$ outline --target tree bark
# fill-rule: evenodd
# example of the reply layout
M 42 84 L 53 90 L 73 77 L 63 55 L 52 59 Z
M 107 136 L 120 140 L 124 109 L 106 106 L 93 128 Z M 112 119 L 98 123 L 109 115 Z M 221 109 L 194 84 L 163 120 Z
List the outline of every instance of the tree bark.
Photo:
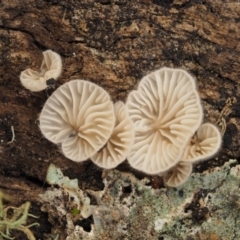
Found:
M 0 173 L 0 187 L 15 198 L 17 204 L 27 200 L 34 203 L 33 211 L 41 216 L 40 220 L 42 225 L 34 232 L 38 239 L 43 239 L 42 233 L 51 230 L 47 225 L 47 216 L 42 214 L 39 209 L 37 195 L 46 189 L 44 182 L 47 168 L 50 163 L 54 163 L 63 170 L 64 174 L 70 178 L 77 178 L 82 189 L 102 190 L 101 170 L 89 160 L 80 164 L 74 163 L 63 156 L 57 146 L 51 143 L 42 136 L 38 126 L 38 117 L 42 107 L 53 90 L 32 93 L 22 86 L 19 79 L 20 72 L 28 68 L 39 70 L 42 59 L 42 51 L 50 49 L 60 54 L 63 60 L 63 72 L 57 83 L 59 85 L 74 79 L 85 79 L 98 84 L 108 91 L 114 101 L 120 100 L 125 101 L 129 91 L 135 88 L 140 79 L 148 73 L 165 66 L 185 69 L 195 76 L 204 109 L 205 117 L 204 121 L 218 124 L 221 129 L 226 121 L 226 129 L 224 130 L 222 151 L 212 160 L 198 165 L 194 171 L 202 171 L 215 166 L 221 166 L 230 158 L 240 158 L 239 142 L 240 136 L 240 87 L 239 83 L 240 75 L 240 3 L 236 0 L 229 1 L 211 0 L 139 0 L 135 1 L 117 0 L 11 0 L 1 0 L 0 5 Z M 132 170 L 126 162 L 118 166 L 119 170 L 129 171 L 141 178 L 145 175 Z M 11 143 L 14 131 L 15 139 Z

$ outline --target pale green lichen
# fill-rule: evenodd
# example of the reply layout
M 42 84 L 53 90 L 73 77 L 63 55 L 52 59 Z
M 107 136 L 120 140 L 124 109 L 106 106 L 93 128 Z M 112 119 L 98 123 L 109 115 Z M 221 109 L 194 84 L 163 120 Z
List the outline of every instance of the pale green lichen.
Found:
M 70 198 L 74 199 L 72 209 L 72 213 L 74 212 L 76 216 L 76 213 L 82 214 L 83 218 L 87 218 L 92 214 L 90 204 L 90 200 L 83 192 L 78 186 L 78 180 L 76 179 L 71 180 L 67 177 L 64 176 L 60 169 L 55 166 L 54 164 L 50 164 L 50 165 L 47 172 L 46 180 L 49 184 L 53 185 L 57 185 L 63 189 L 64 191 L 68 193 L 70 200 Z M 41 196 L 44 198 L 43 194 Z
M 25 233 L 29 240 L 35 240 L 35 238 L 33 234 L 30 229 L 30 227 L 39 225 L 38 223 L 34 223 L 30 225 L 26 226 L 25 225 L 27 222 L 28 217 L 32 217 L 36 218 L 36 216 L 29 214 L 30 202 L 27 202 L 21 205 L 20 207 L 6 206 L 3 205 L 3 201 L 11 201 L 11 198 L 7 195 L 1 192 L 0 193 L 0 240 L 7 239 L 13 239 L 15 238 L 11 236 L 11 231 L 13 230 L 17 230 L 21 231 Z M 11 212 L 11 214 L 8 213 Z
M 240 239 L 240 233 L 238 229 L 240 221 L 240 166 L 236 165 L 236 161 L 230 161 L 222 167 L 218 167 L 202 173 L 196 173 L 191 176 L 185 184 L 177 188 L 170 188 L 154 189 L 150 186 L 148 179 L 139 180 L 132 175 L 127 173 L 122 173 L 116 170 L 103 172 L 104 177 L 103 181 L 105 186 L 103 190 L 98 192 L 92 191 L 87 191 L 95 201 L 95 205 L 92 209 L 92 215 L 93 221 L 89 231 L 84 230 L 83 226 L 77 222 L 75 216 L 66 211 L 65 217 L 68 224 L 65 226 L 66 240 L 85 240 L 134 239 L 142 240 L 146 239 L 159 240 L 211 239 Z M 49 214 L 56 214 L 56 211 L 49 211 Z

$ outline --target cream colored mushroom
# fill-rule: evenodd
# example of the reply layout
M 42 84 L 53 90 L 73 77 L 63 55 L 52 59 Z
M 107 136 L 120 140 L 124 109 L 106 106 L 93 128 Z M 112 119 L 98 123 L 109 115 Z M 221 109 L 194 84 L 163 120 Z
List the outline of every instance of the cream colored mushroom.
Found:
M 199 95 L 198 95 L 195 82 L 192 76 L 183 70 L 179 69 L 163 68 L 144 77 L 139 84 L 138 89 L 130 93 L 126 103 L 130 117 L 134 123 L 135 131 L 135 140 L 132 148 L 128 156 L 129 163 L 132 167 L 149 174 L 163 173 L 177 164 L 180 160 L 183 154 L 185 148 L 189 140 L 201 124 L 203 113 Z
M 186 147 L 183 155 L 182 160 L 185 162 L 189 162 L 194 163 L 199 161 L 208 159 L 215 155 L 219 150 L 221 146 L 222 138 L 220 133 L 217 127 L 212 124 L 208 123 L 206 123 L 201 125 L 197 131 L 193 136 Z
M 163 179 L 165 184 L 171 187 L 176 187 L 182 184 L 187 180 L 190 175 L 192 171 L 192 164 L 188 163 L 180 162 L 178 164 L 171 169 L 164 175 Z
M 115 126 L 111 135 L 105 147 L 100 150 L 91 157 L 92 161 L 97 165 L 103 168 L 109 169 L 115 167 L 125 160 L 127 155 L 129 152 L 134 140 L 134 130 L 133 123 L 129 117 L 127 109 L 123 102 L 118 102 L 114 104 L 115 119 Z
M 39 117 L 40 124 L 40 128 L 43 134 L 47 139 L 56 144 L 61 143 L 62 151 L 65 156 L 71 160 L 79 162 L 87 159 L 93 155 L 104 146 L 112 133 L 115 121 L 113 104 L 108 93 L 102 88 L 93 83 L 82 80 L 73 80 L 59 87 L 49 98 L 46 102 Z
M 37 91 L 41 91 L 47 88 L 47 80 L 51 79 L 52 78 L 56 80 L 60 75 L 62 70 L 62 63 L 60 55 L 50 50 L 48 50 L 43 52 L 43 59 L 42 64 L 40 70 L 40 72 L 35 71 L 31 69 L 27 69 L 21 72 L 20 76 L 20 80 L 23 86 L 31 91 L 35 92 Z

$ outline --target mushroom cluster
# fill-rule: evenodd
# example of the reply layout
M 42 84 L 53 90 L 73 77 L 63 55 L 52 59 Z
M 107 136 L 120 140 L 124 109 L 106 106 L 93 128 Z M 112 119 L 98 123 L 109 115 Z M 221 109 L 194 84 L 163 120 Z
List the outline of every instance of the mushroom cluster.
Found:
M 42 109 L 39 119 L 41 132 L 48 140 L 60 146 L 63 154 L 68 158 L 76 162 L 80 162 L 91 158 L 94 163 L 99 166 L 107 169 L 115 167 L 125 160 L 133 143 L 134 137 L 134 131 L 133 124 L 128 114 L 126 106 L 123 102 L 118 102 L 113 104 L 108 93 L 104 89 L 93 83 L 83 80 L 77 79 L 66 83 L 59 87 L 48 99 Z M 29 69 L 22 71 L 20 75 L 20 80 L 23 86 L 31 91 L 40 91 L 48 88 L 48 81 L 52 79 L 56 80 L 60 76 L 62 69 L 62 63 L 60 55 L 50 50 L 48 50 L 43 53 L 43 61 L 39 72 Z
M 213 156 L 219 149 L 221 145 L 221 135 L 218 129 L 213 125 L 209 123 L 202 124 L 203 112 L 195 81 L 192 76 L 185 71 L 180 69 L 163 68 L 144 77 L 139 84 L 137 90 L 132 91 L 129 95 L 126 103 L 130 117 L 134 123 L 135 133 L 134 143 L 128 156 L 128 161 L 132 167 L 149 174 L 158 174 L 164 177 L 164 182 L 170 186 L 175 187 L 185 182 L 188 178 L 192 171 L 192 164 L 201 160 L 205 160 Z
M 68 158 L 74 161 L 79 162 L 86 160 L 90 158 L 98 165 L 104 168 L 112 168 L 124 161 L 131 146 L 134 137 L 132 124 L 125 106 L 122 102 L 118 102 L 113 105 L 109 95 L 104 89 L 93 83 L 83 80 L 72 80 L 59 87 L 49 98 L 46 102 L 39 117 L 41 131 L 44 136 L 53 143 L 60 144 L 63 154 Z
M 162 68 L 147 75 L 140 82 L 137 89 L 132 91 L 128 96 L 126 103 L 121 102 L 113 103 L 108 93 L 101 87 L 93 83 L 80 79 L 69 81 L 58 88 L 48 99 L 43 107 L 39 119 L 41 132 L 48 140 L 60 146 L 63 154 L 68 158 L 74 161 L 79 162 L 90 159 L 98 166 L 107 169 L 114 168 L 127 158 L 132 167 L 147 174 L 157 174 L 162 176 L 166 185 L 175 187 L 185 182 L 192 172 L 192 165 L 197 162 L 211 158 L 219 149 L 221 145 L 221 135 L 217 127 L 207 122 L 201 125 L 203 117 L 203 111 L 195 80 L 192 76 L 182 69 Z M 22 72 L 20 78 L 23 85 L 32 91 L 39 91 L 46 88 L 48 79 L 55 79 L 60 75 L 62 66 L 60 56 L 49 49 L 43 53 L 44 57 L 40 73 L 29 69 Z

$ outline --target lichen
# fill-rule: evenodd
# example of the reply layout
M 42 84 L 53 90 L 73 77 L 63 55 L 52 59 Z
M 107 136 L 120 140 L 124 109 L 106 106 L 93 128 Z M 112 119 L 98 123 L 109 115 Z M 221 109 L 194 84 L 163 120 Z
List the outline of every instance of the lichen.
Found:
M 3 201 L 11 201 L 11 198 L 7 195 L 1 192 L 0 193 L 0 240 L 5 239 L 13 239 L 15 238 L 11 236 L 11 231 L 13 230 L 17 230 L 21 231 L 26 234 L 29 240 L 35 240 L 35 238 L 33 234 L 30 229 L 30 227 L 39 225 L 38 223 L 34 223 L 30 225 L 26 226 L 25 225 L 29 216 L 32 217 L 36 218 L 36 216 L 29 214 L 30 202 L 26 202 L 19 207 L 7 206 L 3 205 Z
M 140 180 L 128 173 L 123 173 L 116 170 L 104 171 L 103 174 L 104 190 L 97 192 L 89 190 L 87 192 L 94 201 L 94 205 L 92 209 L 92 218 L 87 219 L 91 224 L 88 229 L 78 221 L 81 217 L 79 215 L 77 221 L 76 216 L 68 211 L 61 211 L 68 224 L 60 223 L 61 227 L 64 226 L 67 240 L 77 240 L 81 239 L 88 240 L 129 239 L 137 239 L 141 240 L 148 239 L 155 240 L 162 239 L 166 240 L 179 239 L 240 239 L 240 234 L 237 227 L 240 222 L 240 165 L 236 165 L 236 161 L 231 160 L 222 167 L 218 167 L 202 173 L 194 173 L 185 184 L 177 188 L 169 188 L 153 189 L 147 178 Z M 56 207 L 54 200 L 48 211 L 51 218 L 62 210 Z

